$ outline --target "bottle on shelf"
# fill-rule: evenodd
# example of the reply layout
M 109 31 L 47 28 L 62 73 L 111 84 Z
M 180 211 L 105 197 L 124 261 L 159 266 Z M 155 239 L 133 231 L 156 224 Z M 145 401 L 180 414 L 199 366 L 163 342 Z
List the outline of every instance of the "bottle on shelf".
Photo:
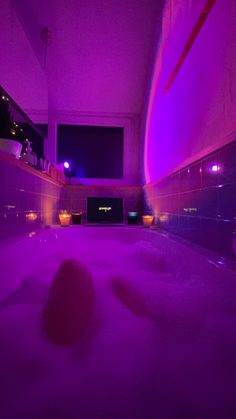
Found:
M 37 157 L 35 153 L 33 151 L 31 145 L 32 144 L 27 138 L 26 141 L 23 143 L 26 143 L 26 148 L 25 152 L 21 155 L 20 159 L 26 163 L 32 166 L 37 166 Z

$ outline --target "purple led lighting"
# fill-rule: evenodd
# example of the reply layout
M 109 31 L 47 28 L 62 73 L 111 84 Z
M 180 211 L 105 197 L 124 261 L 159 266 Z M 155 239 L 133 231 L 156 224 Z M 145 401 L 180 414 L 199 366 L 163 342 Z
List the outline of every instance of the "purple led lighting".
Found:
M 224 52 L 226 43 L 233 49 L 232 35 L 230 29 L 231 21 L 225 24 L 225 29 L 217 33 L 217 43 L 212 44 L 212 37 L 215 32 L 214 27 L 219 26 L 223 16 L 226 16 L 227 2 L 216 2 L 208 18 L 205 22 L 188 55 L 184 54 L 189 65 L 182 65 L 181 54 L 187 44 L 187 53 L 189 45 L 188 40 L 193 42 L 194 22 L 201 21 L 205 15 L 204 7 L 211 3 L 206 0 L 199 3 L 198 9 L 192 8 L 189 12 L 189 18 L 183 19 L 183 32 L 177 38 L 174 34 L 179 25 L 178 6 L 174 12 L 172 0 L 166 0 L 163 15 L 163 27 L 162 40 L 156 51 L 155 62 L 153 66 L 153 73 L 149 91 L 149 97 L 146 110 L 145 143 L 145 175 L 147 183 L 156 182 L 181 167 L 186 166 L 207 155 L 215 149 L 215 138 L 219 139 L 218 146 L 224 145 L 223 139 L 231 129 L 228 128 L 217 104 L 220 97 L 223 101 L 221 93 L 229 76 L 223 70 L 223 74 L 216 72 L 213 68 L 223 68 L 223 63 L 227 62 L 227 54 L 219 51 L 219 44 Z M 192 76 L 196 71 L 196 65 L 198 70 L 203 76 L 202 83 L 207 86 L 202 95 L 199 95 L 199 87 Z M 219 163 L 213 161 L 207 168 L 208 173 L 217 175 L 225 169 L 220 165 L 220 170 L 212 171 L 211 164 Z M 206 121 L 208 117 L 217 121 L 214 126 L 209 123 L 206 127 Z M 178 4 L 185 10 L 187 6 L 185 0 L 179 0 Z M 168 80 L 172 81 L 164 95 L 163 93 Z M 206 137 L 210 139 L 206 147 L 205 141 Z M 180 70 L 178 74 L 173 72 L 175 68 Z M 212 115 L 208 114 L 207 109 L 211 109 Z M 171 74 L 177 76 L 170 79 Z M 171 13 L 172 19 L 168 19 Z M 178 57 L 177 48 L 180 53 Z M 231 123 L 229 118 L 227 124 Z
M 64 167 L 65 169 L 69 169 L 70 167 L 70 165 L 68 161 L 65 161 L 64 163 Z
M 216 164 L 212 164 L 210 167 L 210 171 L 213 173 L 216 173 L 220 171 L 220 166 Z

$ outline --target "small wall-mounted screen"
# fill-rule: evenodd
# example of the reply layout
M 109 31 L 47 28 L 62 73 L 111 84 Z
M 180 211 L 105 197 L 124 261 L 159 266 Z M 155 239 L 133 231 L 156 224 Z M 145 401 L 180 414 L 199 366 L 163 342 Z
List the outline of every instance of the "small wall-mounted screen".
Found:
M 97 198 L 91 197 L 87 199 L 87 220 L 90 222 L 123 222 L 123 198 Z
M 79 178 L 94 178 L 123 179 L 123 128 L 119 127 L 90 126 L 78 125 L 65 125 L 59 124 L 57 127 L 57 162 L 61 163 L 67 160 L 71 162 L 71 176 Z

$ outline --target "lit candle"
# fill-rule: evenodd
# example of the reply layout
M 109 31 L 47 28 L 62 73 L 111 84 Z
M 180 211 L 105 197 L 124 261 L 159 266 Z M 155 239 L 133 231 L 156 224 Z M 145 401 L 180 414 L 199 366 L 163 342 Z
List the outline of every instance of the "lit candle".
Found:
M 32 222 L 36 221 L 38 216 L 37 215 L 37 214 L 33 212 L 30 212 L 26 214 L 26 219 L 28 222 Z
M 60 213 L 59 216 L 59 218 L 61 226 L 68 226 L 70 223 L 71 218 L 71 214 L 69 214 L 65 212 L 64 213 Z
M 153 218 L 155 218 L 151 215 L 144 215 L 143 217 L 142 215 L 143 223 L 144 227 L 150 227 L 153 221 Z

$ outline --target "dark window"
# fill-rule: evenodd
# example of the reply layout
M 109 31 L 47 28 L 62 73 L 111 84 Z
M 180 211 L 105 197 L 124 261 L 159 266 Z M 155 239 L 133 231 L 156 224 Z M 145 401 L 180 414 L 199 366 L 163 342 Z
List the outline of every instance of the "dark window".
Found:
M 102 178 L 119 179 L 123 178 L 123 128 L 94 126 L 72 125 L 60 125 L 57 126 L 57 159 L 58 163 L 68 160 L 71 164 L 71 176 L 83 178 Z

